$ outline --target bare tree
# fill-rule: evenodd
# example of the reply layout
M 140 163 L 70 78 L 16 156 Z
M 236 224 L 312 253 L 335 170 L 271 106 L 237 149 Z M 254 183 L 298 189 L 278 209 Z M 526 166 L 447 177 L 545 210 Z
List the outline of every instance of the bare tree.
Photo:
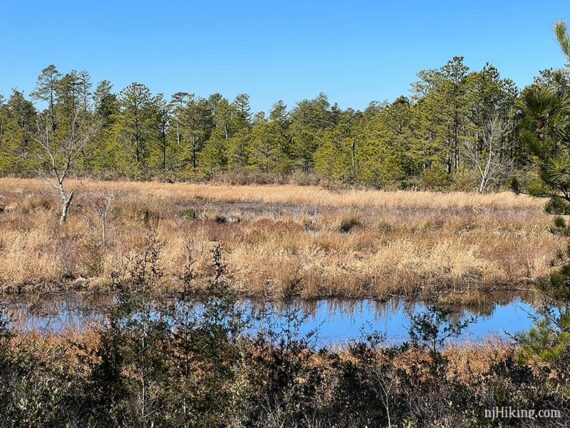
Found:
M 113 206 L 117 197 L 117 193 L 113 190 L 104 190 L 106 189 L 88 195 L 87 200 L 88 200 L 88 204 L 91 210 L 97 217 L 99 221 L 101 230 L 101 242 L 104 248 L 106 247 L 108 242 L 108 235 L 109 223 L 116 217 L 116 213 L 114 213 Z
M 478 188 L 478 192 L 484 192 L 489 185 L 493 183 L 497 183 L 506 178 L 513 166 L 510 154 L 510 149 L 513 143 L 510 135 L 513 129 L 513 123 L 505 114 L 498 111 L 493 111 L 484 124 L 478 140 L 464 143 L 464 153 L 467 159 L 472 165 L 478 176 L 479 183 Z
M 66 180 L 70 174 L 77 158 L 82 155 L 85 145 L 91 141 L 99 128 L 98 122 L 94 121 L 87 112 L 78 106 L 71 112 L 68 124 L 64 127 L 54 129 L 50 115 L 44 114 L 38 114 L 36 130 L 34 138 L 40 147 L 40 158 L 43 164 L 38 174 L 57 189 L 62 202 L 62 208 L 59 222 L 62 226 L 67 219 L 69 209 L 75 192 L 66 189 Z

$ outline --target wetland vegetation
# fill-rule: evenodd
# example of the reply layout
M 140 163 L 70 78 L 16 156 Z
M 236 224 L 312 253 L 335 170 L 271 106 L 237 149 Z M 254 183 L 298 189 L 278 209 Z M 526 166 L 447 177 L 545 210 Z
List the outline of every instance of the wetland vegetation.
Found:
M 0 291 L 3 303 L 0 320 L 0 427 L 439 427 L 568 426 L 570 398 L 570 68 L 544 70 L 522 91 L 490 64 L 471 72 L 457 56 L 443 66 L 419 72 L 411 95 L 388 103 L 372 103 L 363 112 L 331 105 L 324 94 L 289 109 L 280 101 L 267 113 L 251 114 L 248 95 L 238 94 L 232 102 L 217 93 L 205 98 L 180 91 L 167 100 L 136 81 L 116 94 L 109 81 L 100 82 L 93 92 L 88 72 L 60 73 L 53 64 L 43 69 L 30 97 L 15 89 L 6 101 L 0 97 Z M 570 67 L 570 38 L 564 21 L 555 24 L 555 34 Z M 334 311 L 339 300 L 352 308 L 349 316 L 365 321 L 359 327 Z

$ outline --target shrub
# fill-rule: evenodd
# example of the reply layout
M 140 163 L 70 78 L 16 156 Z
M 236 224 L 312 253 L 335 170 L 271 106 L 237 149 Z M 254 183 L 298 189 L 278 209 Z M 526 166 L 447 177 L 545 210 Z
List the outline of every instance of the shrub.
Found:
M 347 233 L 351 231 L 354 227 L 361 226 L 362 224 L 360 220 L 354 217 L 349 217 L 351 218 L 344 219 L 342 220 L 338 229 L 340 233 Z

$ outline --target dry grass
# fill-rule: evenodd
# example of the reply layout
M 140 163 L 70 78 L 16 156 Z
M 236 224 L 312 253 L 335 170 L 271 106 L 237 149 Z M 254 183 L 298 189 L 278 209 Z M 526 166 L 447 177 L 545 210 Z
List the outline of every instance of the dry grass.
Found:
M 113 271 L 120 274 L 126 271 L 125 256 L 145 246 L 150 233 L 155 233 L 163 244 L 160 264 L 165 273 L 162 287 L 176 287 L 186 257 L 185 246 L 191 245 L 198 277 L 206 277 L 211 271 L 211 250 L 215 242 L 222 243 L 227 271 L 235 287 L 245 295 L 276 298 L 292 294 L 307 298 L 333 296 L 354 297 L 423 294 L 449 296 L 451 292 L 459 293 L 521 288 L 547 274 L 551 263 L 564 242 L 547 231 L 551 218 L 542 211 L 543 200 L 506 193 L 484 195 L 468 193 L 384 192 L 370 190 L 330 191 L 315 187 L 284 186 L 231 186 L 227 185 L 78 181 L 69 183 L 79 191 L 68 225 L 57 226 L 59 203 L 52 189 L 39 180 L 3 179 L 0 184 L 0 252 L 0 282 L 5 290 L 46 288 L 74 285 L 96 289 L 109 287 Z M 107 228 L 107 240 L 103 244 L 100 218 L 97 214 L 101 199 L 114 192 Z

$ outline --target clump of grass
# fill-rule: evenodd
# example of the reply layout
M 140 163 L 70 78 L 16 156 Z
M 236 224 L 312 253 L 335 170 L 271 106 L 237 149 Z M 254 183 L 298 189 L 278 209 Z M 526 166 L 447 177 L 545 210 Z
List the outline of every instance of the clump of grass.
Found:
M 23 198 L 19 207 L 23 214 L 29 214 L 39 210 L 49 210 L 53 208 L 55 204 L 53 198 L 46 197 L 45 194 L 28 194 Z
M 224 215 L 217 215 L 214 217 L 214 221 L 218 224 L 223 224 L 227 223 L 228 220 L 227 219 Z
M 64 278 L 86 278 L 99 289 L 111 286 L 111 272 L 122 272 L 124 255 L 144 247 L 150 230 L 165 244 L 159 262 L 165 275 L 163 287 L 176 287 L 185 258 L 185 245 L 194 248 L 196 281 L 205 281 L 210 273 L 209 255 L 215 242 L 222 242 L 232 285 L 244 295 L 275 297 L 293 294 L 309 298 L 332 296 L 384 298 L 393 295 L 471 293 L 496 288 L 519 288 L 548 275 L 552 271 L 551 260 L 565 249 L 564 238 L 548 232 L 551 219 L 541 208 L 542 201 L 522 195 L 494 194 L 358 191 L 331 192 L 317 187 L 281 186 L 232 186 L 176 183 L 102 182 L 87 180 L 79 186 L 78 199 L 67 224 L 62 229 L 57 222 L 57 206 L 44 204 L 51 199 L 50 189 L 39 180 L 1 179 L 0 196 L 18 207 L 0 215 L 0 234 L 3 244 L 0 260 L 0 284 L 4 289 L 41 288 L 43 284 L 60 284 Z M 114 191 L 113 215 L 109 217 L 105 245 L 101 245 L 100 219 L 81 198 L 90 193 Z
M 356 227 L 361 226 L 362 226 L 362 224 L 360 220 L 354 217 L 350 217 L 342 220 L 338 229 L 340 233 L 347 233 L 349 232 Z
M 186 208 L 179 213 L 180 218 L 188 220 L 198 219 L 199 215 L 195 209 L 191 208 Z
M 570 234 L 570 228 L 567 223 L 563 216 L 556 216 L 553 220 L 550 230 L 552 233 L 564 236 L 569 236 Z

